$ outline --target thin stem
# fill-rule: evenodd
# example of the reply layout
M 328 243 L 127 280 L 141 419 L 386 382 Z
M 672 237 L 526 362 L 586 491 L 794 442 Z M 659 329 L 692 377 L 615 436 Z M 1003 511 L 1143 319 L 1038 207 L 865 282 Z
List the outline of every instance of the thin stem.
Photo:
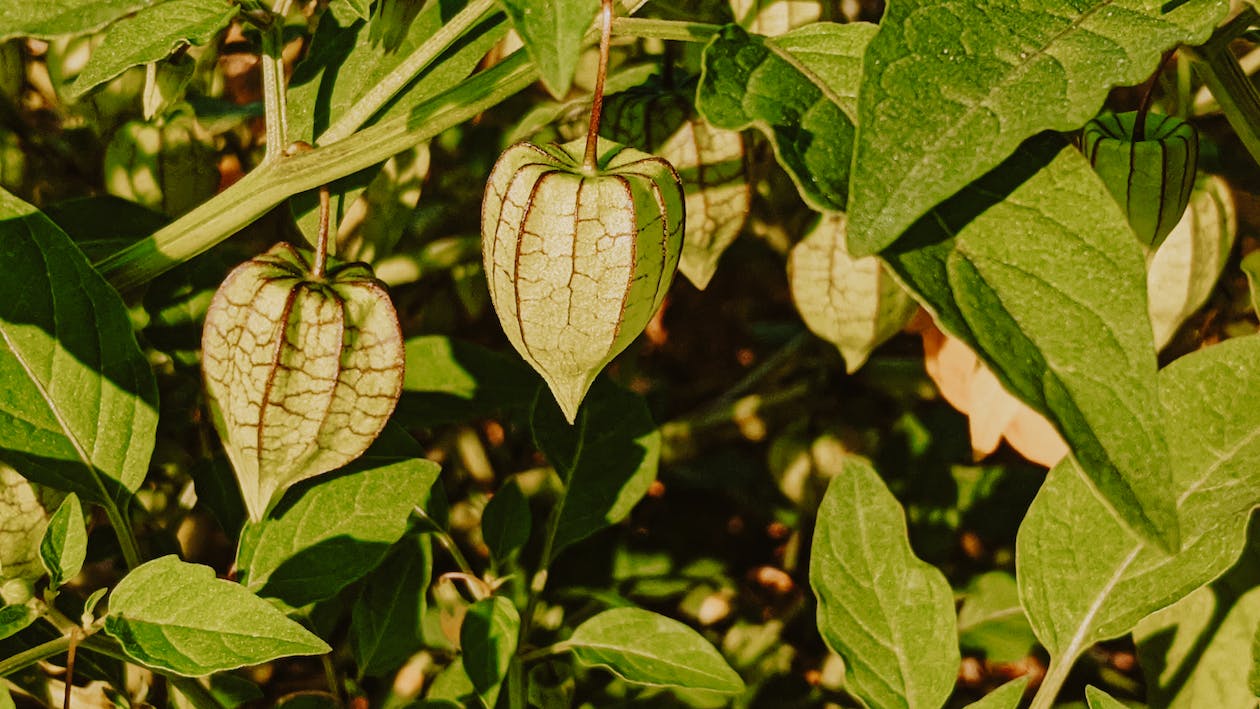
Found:
M 613 0 L 602 0 L 601 20 L 601 32 L 599 44 L 599 60 L 592 100 L 590 119 L 583 166 L 586 172 L 593 173 L 597 170 L 598 145 L 598 135 L 602 113 L 605 81 L 608 68 L 611 40 L 613 9 Z
M 1176 53 L 1175 49 L 1165 53 L 1148 83 L 1139 104 L 1135 121 L 1133 143 L 1145 141 L 1145 128 L 1147 116 L 1153 101 L 1154 89 L 1168 62 Z
M 0 677 L 5 677 L 40 661 L 47 660 L 67 652 L 71 641 L 68 635 L 47 641 L 0 661 Z
M 1034 697 L 1029 709 L 1051 709 L 1057 696 L 1066 680 L 1072 667 L 1072 661 L 1061 662 L 1059 658 L 1053 658 L 1050 663 L 1049 667 Z
M 531 662 L 546 657 L 568 651 L 569 646 L 565 641 L 540 648 L 535 649 L 519 655 L 519 659 L 521 663 Z
M 523 668 L 523 660 L 519 657 L 512 657 L 510 661 L 507 680 L 508 688 L 509 709 L 528 709 L 528 684 L 525 679 Z
M 64 681 L 65 685 L 63 695 L 63 709 L 70 709 L 71 699 L 71 690 L 73 685 L 73 681 L 76 653 L 79 643 L 84 639 L 84 635 L 80 629 L 74 628 L 69 635 L 70 640 L 67 651 L 66 671 Z
M 413 510 L 414 514 L 426 520 L 432 528 L 431 532 L 456 564 L 460 571 L 470 576 L 477 576 L 451 535 L 444 529 L 420 506 L 416 506 Z
M 387 75 L 378 82 L 318 137 L 316 145 L 327 145 L 343 139 L 355 132 L 406 86 L 417 75 L 427 67 L 453 43 L 495 9 L 496 0 L 471 0 L 465 7 L 429 37 Z
M 696 22 L 625 17 L 614 19 L 613 32 L 619 36 L 629 36 L 647 39 L 673 40 L 691 42 L 706 43 L 722 29 L 721 25 Z
M 501 63 L 416 106 L 408 115 L 395 117 L 365 129 L 335 144 L 260 165 L 228 188 L 154 234 L 101 260 L 95 266 L 116 289 L 125 291 L 142 284 L 218 244 L 263 215 L 289 197 L 367 168 L 465 121 L 521 91 L 536 80 L 536 70 L 523 51 L 518 51 Z
M 328 252 L 330 224 L 330 191 L 328 185 L 324 184 L 319 187 L 319 212 L 318 235 L 312 270 L 312 276 L 318 280 L 325 275 Z
M 288 145 L 286 93 L 284 79 L 283 44 L 284 19 L 292 0 L 277 0 L 272 11 L 271 26 L 262 31 L 262 52 L 260 59 L 262 75 L 266 138 L 264 162 L 271 162 L 280 158 Z

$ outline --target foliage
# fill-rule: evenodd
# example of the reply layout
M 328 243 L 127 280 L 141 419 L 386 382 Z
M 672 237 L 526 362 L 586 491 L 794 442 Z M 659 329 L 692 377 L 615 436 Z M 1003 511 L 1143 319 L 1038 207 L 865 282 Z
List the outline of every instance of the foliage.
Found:
M 1260 534 L 1247 526 L 1260 500 L 1260 222 L 1251 208 L 1260 153 L 1260 98 L 1236 55 L 1255 40 L 1260 14 L 1219 0 L 971 3 L 792 0 L 276 0 L 61 1 L 0 6 L 0 526 L 0 707 L 74 705 L 198 707 L 275 706 L 976 707 L 1253 706 L 1260 681 Z

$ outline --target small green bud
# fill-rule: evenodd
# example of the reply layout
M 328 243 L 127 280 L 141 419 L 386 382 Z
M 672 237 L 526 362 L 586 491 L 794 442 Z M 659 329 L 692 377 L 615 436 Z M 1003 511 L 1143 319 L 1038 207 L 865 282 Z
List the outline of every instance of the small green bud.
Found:
M 1146 114 L 1143 139 L 1136 139 L 1136 111 L 1119 114 L 1104 114 L 1086 124 L 1083 133 L 1083 151 L 1122 209 L 1142 244 L 1151 252 L 1157 249 L 1179 221 L 1188 203 L 1196 175 L 1198 152 L 1198 136 L 1193 126 L 1178 118 L 1160 114 Z
M 521 142 L 507 149 L 497 162 L 487 183 L 482 212 L 483 256 L 491 299 L 507 337 L 520 354 L 546 381 L 570 424 L 574 421 L 581 402 L 597 374 L 638 336 L 662 303 L 675 272 L 682 247 L 685 209 L 682 185 L 671 164 L 660 158 L 602 139 L 598 141 L 596 168 L 583 166 L 585 138 L 562 145 L 539 146 Z
M 395 310 L 384 287 L 363 263 L 330 263 L 324 277 L 311 277 L 308 262 L 293 246 L 283 243 L 234 269 L 220 287 L 208 309 L 203 334 L 203 371 L 210 412 L 237 476 L 251 519 L 259 521 L 284 490 L 297 482 L 339 468 L 361 455 L 380 433 L 396 405 L 402 389 L 404 355 L 402 338 Z

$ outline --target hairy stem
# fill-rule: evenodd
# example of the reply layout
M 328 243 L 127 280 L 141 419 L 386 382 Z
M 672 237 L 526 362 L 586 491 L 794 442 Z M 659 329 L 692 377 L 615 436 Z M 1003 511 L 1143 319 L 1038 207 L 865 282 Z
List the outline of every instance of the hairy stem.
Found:
M 47 660 L 67 652 L 71 641 L 68 635 L 47 641 L 21 652 L 0 661 L 0 677 L 5 677 L 40 661 Z
M 648 39 L 675 40 L 679 41 L 705 43 L 723 28 L 719 25 L 696 22 L 641 18 L 619 17 L 613 21 L 613 33 L 620 36 L 630 36 Z

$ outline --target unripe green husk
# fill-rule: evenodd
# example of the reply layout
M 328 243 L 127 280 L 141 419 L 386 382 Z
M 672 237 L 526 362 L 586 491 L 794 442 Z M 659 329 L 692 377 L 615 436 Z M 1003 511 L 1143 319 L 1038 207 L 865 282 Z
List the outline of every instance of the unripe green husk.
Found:
M 675 272 L 682 247 L 685 212 L 683 190 L 677 174 L 666 160 L 602 139 L 598 142 L 597 169 L 588 172 L 583 166 L 585 138 L 562 145 L 539 146 L 521 142 L 507 149 L 497 162 L 487 183 L 482 212 L 483 256 L 491 299 L 503 328 L 515 348 L 546 381 L 570 424 L 598 372 L 638 336 L 662 303 Z
M 323 278 L 310 275 L 307 259 L 290 245 L 282 243 L 231 271 L 208 308 L 203 335 L 203 371 L 210 412 L 237 475 L 251 519 L 260 520 L 285 489 L 299 481 L 339 468 L 361 455 L 381 432 L 401 394 L 404 358 L 402 337 L 395 311 L 386 290 L 363 263 L 331 263 Z
M 1176 225 L 1184 212 L 1193 188 L 1197 168 L 1198 146 L 1197 132 L 1189 123 L 1168 115 L 1146 113 L 1144 140 L 1134 140 L 1137 112 L 1105 114 L 1089 122 L 1084 128 L 1082 139 L 1084 153 L 1121 207 L 1140 242 L 1151 252 L 1155 251 Z
M 695 84 L 691 82 L 675 89 L 654 85 L 638 87 L 610 96 L 605 103 L 601 133 L 612 140 L 658 155 L 670 162 L 679 173 L 685 191 L 687 222 L 679 269 L 697 288 L 704 289 L 712 278 L 722 253 L 733 243 L 744 225 L 751 203 L 751 191 L 746 172 L 744 143 L 741 133 L 715 127 L 699 117 L 694 107 Z

